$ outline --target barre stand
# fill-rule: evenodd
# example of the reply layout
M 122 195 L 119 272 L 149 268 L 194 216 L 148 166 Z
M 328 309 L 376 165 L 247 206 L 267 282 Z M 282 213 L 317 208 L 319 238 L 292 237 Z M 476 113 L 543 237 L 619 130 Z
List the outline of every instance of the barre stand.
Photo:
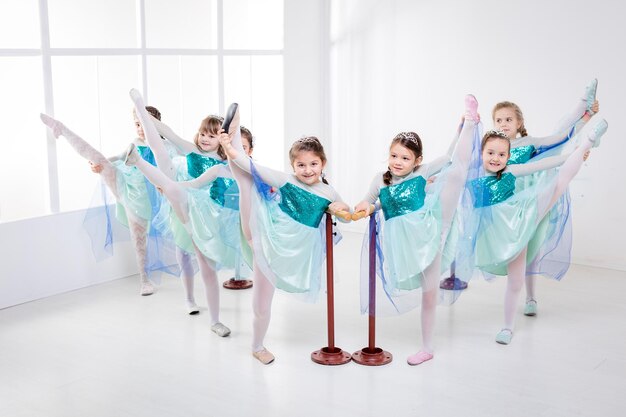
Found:
M 345 364 L 351 361 L 351 356 L 350 354 L 335 346 L 334 335 L 334 287 L 333 283 L 334 279 L 333 248 L 333 237 L 335 234 L 333 231 L 333 223 L 331 214 L 326 212 L 326 267 L 327 271 L 326 275 L 327 279 L 327 312 L 328 342 L 328 346 L 320 349 L 311 353 L 311 360 L 317 364 L 326 365 L 340 365 Z
M 368 337 L 368 346 L 352 354 L 352 358 L 356 363 L 367 366 L 379 366 L 389 364 L 393 359 L 392 354 L 376 346 L 375 342 L 376 302 L 376 224 L 375 213 L 370 214 L 369 227 L 369 305 L 368 312 L 369 316 Z

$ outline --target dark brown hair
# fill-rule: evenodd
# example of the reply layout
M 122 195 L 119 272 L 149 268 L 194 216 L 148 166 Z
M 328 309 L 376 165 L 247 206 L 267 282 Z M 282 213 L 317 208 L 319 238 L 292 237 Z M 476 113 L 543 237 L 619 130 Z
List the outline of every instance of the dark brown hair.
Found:
M 145 109 L 154 117 L 158 120 L 160 121 L 161 119 L 161 113 L 156 107 L 150 106 L 145 106 Z
M 249 129 L 243 126 L 240 126 L 241 137 L 246 139 L 248 142 L 250 151 L 252 151 L 254 147 L 254 143 L 253 136 Z
M 494 139 L 500 139 L 506 141 L 509 149 L 508 153 L 510 157 L 510 140 L 504 132 L 492 130 L 487 132 L 483 137 L 481 143 L 481 151 L 485 149 L 486 144 Z M 505 167 L 495 173 L 498 180 L 500 180 L 505 169 L 506 169 L 506 164 Z
M 305 152 L 309 151 L 312 152 L 321 159 L 321 160 L 324 165 L 327 161 L 324 149 L 321 143 L 317 137 L 311 136 L 307 136 L 295 141 L 290 149 L 289 154 L 290 163 L 293 164 L 297 156 L 300 152 Z M 322 172 L 321 180 L 326 184 L 329 184 L 325 178 Z
M 390 145 L 390 148 L 397 144 L 399 144 L 404 147 L 410 150 L 414 154 L 416 159 L 422 156 L 423 148 L 421 140 L 417 133 L 413 132 L 401 132 L 394 137 Z M 385 185 L 391 185 L 392 174 L 389 168 L 383 175 L 383 180 Z

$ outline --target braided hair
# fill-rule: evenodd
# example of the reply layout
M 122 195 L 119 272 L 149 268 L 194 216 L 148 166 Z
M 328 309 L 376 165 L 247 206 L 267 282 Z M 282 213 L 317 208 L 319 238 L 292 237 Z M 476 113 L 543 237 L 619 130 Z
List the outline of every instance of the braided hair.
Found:
M 421 157 L 422 155 L 423 148 L 421 140 L 418 135 L 414 132 L 401 132 L 394 137 L 391 143 L 390 148 L 397 144 L 399 144 L 404 147 L 410 150 L 414 154 L 416 159 Z M 383 181 L 385 185 L 391 185 L 392 175 L 389 168 L 383 175 Z

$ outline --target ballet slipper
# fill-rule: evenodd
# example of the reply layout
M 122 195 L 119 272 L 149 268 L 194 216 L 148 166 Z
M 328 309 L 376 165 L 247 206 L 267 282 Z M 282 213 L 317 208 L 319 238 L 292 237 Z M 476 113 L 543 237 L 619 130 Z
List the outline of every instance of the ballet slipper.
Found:
M 586 102 L 587 107 L 586 108 L 586 112 L 590 115 L 588 116 L 593 116 L 595 113 L 592 108 L 596 98 L 598 80 L 594 78 L 586 88 L 585 95 L 584 97 Z
M 224 118 L 224 120 L 222 124 L 222 128 L 226 133 L 230 134 L 231 132 L 229 131 L 231 124 L 236 117 L 238 117 L 238 104 L 236 103 L 232 103 L 229 107 Z M 234 124 L 237 125 L 237 123 Z
M 41 113 L 40 114 L 40 118 L 45 125 L 49 127 L 52 131 L 55 138 L 58 138 L 62 134 L 64 126 L 62 123 L 55 119 L 45 114 Z
M 258 351 L 252 353 L 254 357 L 262 363 L 266 365 L 272 363 L 275 359 L 274 355 L 266 349 L 264 347 L 262 350 Z
M 589 134 L 588 140 L 592 142 L 594 148 L 599 146 L 602 135 L 606 132 L 608 128 L 608 124 L 605 119 L 601 119 L 594 125 Z
M 465 98 L 465 120 L 471 120 L 477 123 L 480 121 L 480 117 L 477 111 L 478 107 L 478 103 L 474 95 L 468 94 Z
M 424 351 L 420 351 L 415 354 L 408 357 L 407 359 L 407 363 L 412 366 L 418 365 L 431 359 L 435 356 L 432 354 Z

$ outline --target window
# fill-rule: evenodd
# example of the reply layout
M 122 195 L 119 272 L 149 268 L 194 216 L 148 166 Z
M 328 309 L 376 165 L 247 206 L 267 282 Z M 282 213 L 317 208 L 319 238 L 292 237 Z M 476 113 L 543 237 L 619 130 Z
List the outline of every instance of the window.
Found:
M 258 141 L 255 157 L 267 165 L 282 168 L 283 156 L 269 150 L 283 147 L 283 0 L 187 0 L 175 3 L 165 0 L 19 0 L 0 0 L 0 88 L 2 92 L 0 108 L 7 133 L 0 138 L 0 222 L 89 207 L 98 178 L 86 163 L 63 139 L 53 140 L 39 119 L 39 112 L 51 114 L 105 155 L 110 156 L 120 154 L 135 136 L 128 90 L 135 87 L 143 92 L 147 104 L 154 105 L 162 112 L 164 121 L 183 137 L 191 140 L 201 120 L 209 114 L 222 114 L 232 100 L 241 104 L 242 123 L 250 128 Z

